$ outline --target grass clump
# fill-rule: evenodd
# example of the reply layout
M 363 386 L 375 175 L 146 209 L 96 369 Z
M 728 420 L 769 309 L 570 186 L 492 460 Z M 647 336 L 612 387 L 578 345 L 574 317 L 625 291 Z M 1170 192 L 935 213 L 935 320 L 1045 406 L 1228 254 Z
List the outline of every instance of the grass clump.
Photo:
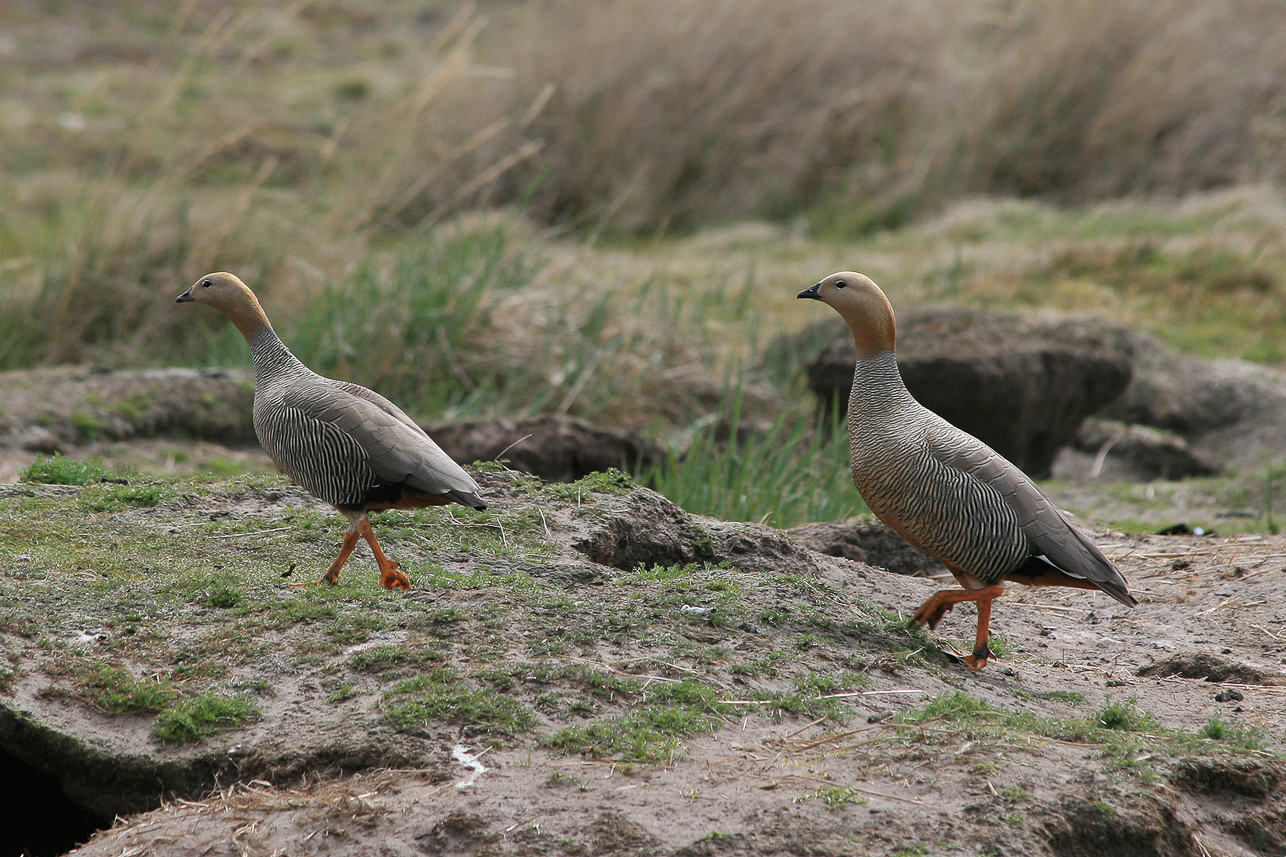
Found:
M 595 758 L 614 758 L 622 761 L 658 764 L 674 758 L 683 738 L 712 731 L 720 727 L 726 717 L 736 713 L 737 707 L 721 701 L 713 689 L 695 680 L 687 679 L 680 682 L 667 682 L 647 689 L 644 697 L 626 713 L 617 717 L 605 718 L 585 726 L 572 726 L 561 729 L 545 740 L 548 745 L 569 753 L 582 753 Z
M 428 668 L 440 663 L 446 658 L 446 653 L 441 647 L 398 645 L 380 645 L 354 653 L 349 659 L 348 663 L 351 668 L 363 673 L 378 674 Z
M 809 420 L 779 417 L 767 431 L 743 431 L 739 390 L 732 393 L 728 426 L 708 425 L 697 432 L 681 460 L 672 452 L 665 463 L 645 471 L 639 479 L 689 512 L 709 515 L 727 521 L 754 521 L 785 528 L 814 521 L 845 520 L 869 511 L 850 481 L 848 433 L 839 425 L 828 431 L 811 428 Z
M 1125 731 L 1156 731 L 1162 727 L 1150 713 L 1138 713 L 1137 708 L 1137 698 L 1132 698 L 1123 703 L 1108 700 L 1103 707 L 1093 715 L 1094 720 L 1105 729 Z
M 95 707 L 109 714 L 138 713 L 156 713 L 161 711 L 174 699 L 175 690 L 168 682 L 136 678 L 127 670 L 119 666 L 103 663 L 92 665 L 79 676 L 78 681 L 82 698 Z
M 353 684 L 344 684 L 328 693 L 326 700 L 328 704 L 337 704 L 348 700 L 356 696 L 358 692 Z
M 245 597 L 241 586 L 233 580 L 228 579 L 210 578 L 197 599 L 197 603 L 216 609 L 230 609 L 238 606 L 243 603 Z
M 535 714 L 523 704 L 490 688 L 473 687 L 453 667 L 439 667 L 425 674 L 399 682 L 385 693 L 382 706 L 385 719 L 399 730 L 414 730 L 439 722 L 457 723 L 480 731 L 516 733 L 530 730 L 536 723 Z
M 152 728 L 152 736 L 157 742 L 190 743 L 206 740 L 219 728 L 233 728 L 243 725 L 258 714 L 258 709 L 247 695 L 229 697 L 211 693 L 194 698 L 160 712 Z
M 135 485 L 106 484 L 89 487 L 79 498 L 80 505 L 88 511 L 100 513 L 111 513 L 133 508 L 145 508 L 154 506 L 171 496 L 174 492 L 169 487 L 157 484 Z
M 1003 716 L 1003 712 L 983 701 L 958 691 L 939 695 L 918 710 L 905 712 L 896 716 L 899 721 L 907 723 L 922 723 L 932 721 L 943 721 L 959 724 L 971 723 Z
M 1265 744 L 1262 731 L 1255 728 L 1243 728 L 1227 722 L 1215 715 L 1196 733 L 1198 737 L 1210 740 L 1240 750 L 1265 750 Z
M 929 853 L 929 847 L 922 844 L 912 844 L 900 848 L 890 854 L 890 857 L 926 857 Z
M 792 690 L 784 693 L 754 693 L 751 697 L 761 701 L 764 709 L 775 716 L 785 714 L 804 716 L 814 719 L 822 718 L 841 723 L 847 721 L 851 715 L 851 710 L 835 695 L 869 686 L 874 681 L 863 674 L 849 672 L 834 674 L 814 673 L 794 680 Z
M 629 474 L 617 468 L 610 468 L 603 471 L 596 471 L 570 483 L 553 483 L 541 486 L 543 490 L 558 498 L 578 501 L 591 493 L 601 493 L 618 495 L 627 493 L 635 487 L 635 483 Z
M 36 461 L 22 471 L 19 478 L 21 482 L 39 484 L 82 485 L 96 483 L 109 476 L 110 472 L 100 460 L 93 458 L 81 461 L 71 459 L 58 452 L 51 457 L 39 456 Z
M 821 800 L 831 812 L 837 812 L 851 805 L 864 805 L 868 801 L 861 796 L 853 786 L 836 785 L 834 786 L 822 786 L 808 794 L 795 799 L 796 803 L 812 799 Z

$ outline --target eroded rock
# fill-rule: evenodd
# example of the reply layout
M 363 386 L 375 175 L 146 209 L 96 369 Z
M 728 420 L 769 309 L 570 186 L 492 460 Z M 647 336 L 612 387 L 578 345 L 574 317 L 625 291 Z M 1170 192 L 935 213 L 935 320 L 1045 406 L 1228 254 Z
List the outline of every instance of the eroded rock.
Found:
M 504 419 L 444 423 L 427 427 L 428 434 L 455 460 L 465 462 L 504 459 L 511 468 L 555 482 L 571 482 L 593 472 L 616 468 L 637 472 L 662 462 L 666 456 L 660 446 L 634 433 L 598 427 L 574 418 L 548 415 L 518 420 Z
M 914 576 L 937 578 L 949 577 L 949 573 L 942 564 L 915 548 L 878 520 L 868 521 L 827 522 L 808 524 L 787 531 L 788 535 L 803 546 L 823 554 L 867 563 L 894 573 Z
M 1090 457 L 1085 475 L 1095 478 L 1104 477 L 1130 481 L 1170 480 L 1217 475 L 1223 468 L 1207 454 L 1194 450 L 1183 436 L 1169 430 L 1111 420 L 1092 418 L 1083 423 L 1075 438 L 1075 448 Z
M 1191 652 L 1178 654 L 1140 669 L 1137 674 L 1141 676 L 1176 676 L 1184 678 L 1201 679 L 1212 682 L 1229 682 L 1249 684 L 1276 684 L 1281 676 L 1254 665 L 1230 660 L 1221 656 L 1205 652 Z
M 227 443 L 254 443 L 255 439 L 251 418 L 253 375 L 243 370 L 166 369 L 115 371 L 78 367 L 56 367 L 0 373 L 0 447 L 42 452 L 64 451 L 92 440 L 121 440 L 162 435 L 186 436 Z

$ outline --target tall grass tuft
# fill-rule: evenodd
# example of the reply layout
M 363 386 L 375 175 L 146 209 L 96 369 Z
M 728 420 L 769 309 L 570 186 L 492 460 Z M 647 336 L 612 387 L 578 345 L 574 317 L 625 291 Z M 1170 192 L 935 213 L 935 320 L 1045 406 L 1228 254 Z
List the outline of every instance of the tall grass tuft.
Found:
M 1073 202 L 1139 194 L 1175 195 L 1238 183 L 1286 181 L 1278 116 L 1285 103 L 1281 83 L 1286 80 L 1286 30 L 1273 24 L 1281 9 L 1271 0 L 1243 0 L 1222 4 L 1169 0 L 1143 4 L 1056 0 L 1014 4 L 1010 15 L 975 31 L 974 55 L 981 63 L 974 83 L 965 90 L 955 125 L 959 141 L 955 154 L 938 165 L 948 193 L 971 192 L 1046 196 Z
M 42 53 L 55 17 L 24 13 L 13 23 L 32 35 L 0 73 L 0 84 L 21 79 L 31 127 L 0 126 L 0 292 L 0 369 L 64 362 L 127 364 L 209 362 L 233 357 L 236 340 L 223 329 L 192 334 L 191 316 L 174 311 L 173 298 L 196 277 L 211 270 L 232 270 L 260 290 L 293 296 L 315 281 L 342 277 L 376 240 L 475 206 L 480 193 L 517 161 L 497 163 L 481 152 L 474 112 L 453 107 L 469 100 L 453 92 L 476 70 L 470 56 L 484 20 L 469 3 L 449 18 L 406 26 L 407 8 L 386 12 L 369 20 L 390 32 L 387 44 L 368 44 L 310 3 L 226 9 L 187 3 L 164 15 L 75 18 L 64 31 L 71 56 L 81 51 L 97 59 L 51 65 Z M 384 58 L 382 87 L 366 84 L 370 59 Z M 408 206 L 427 193 L 430 209 L 408 216 Z M 474 76 L 466 88 L 481 99 L 483 86 Z M 338 78 L 346 64 L 360 85 Z
M 513 248 L 503 225 L 481 228 L 428 231 L 399 244 L 390 262 L 370 253 L 349 278 L 329 282 L 310 294 L 282 327 L 285 340 L 305 363 L 322 374 L 370 385 L 414 412 L 441 413 L 473 403 L 494 403 L 502 394 L 508 367 L 495 363 L 493 312 L 503 298 L 528 286 L 540 260 Z
M 607 4 L 562 2 L 526 6 L 520 21 L 523 43 L 496 39 L 483 45 L 484 55 L 514 65 L 516 78 L 515 102 L 520 107 L 547 90 L 548 102 L 532 123 L 529 135 L 543 141 L 543 151 L 511 176 L 515 183 L 496 187 L 499 200 L 529 194 L 531 211 L 541 220 L 624 231 L 653 233 L 749 216 L 788 217 L 836 193 L 859 195 L 873 212 L 888 209 L 902 193 L 907 160 L 921 155 L 928 136 L 919 133 L 922 118 L 936 108 L 942 89 L 948 21 L 936 2 L 866 2 L 746 0 L 735 3 L 690 3 L 683 0 L 624 0 Z
M 818 521 L 840 521 L 870 512 L 850 480 L 848 434 L 839 424 L 824 432 L 808 426 L 809 420 L 794 420 L 784 413 L 768 426 L 756 429 L 743 425 L 739 387 L 731 393 L 726 423 L 708 422 L 697 431 L 682 456 L 672 453 L 666 462 L 643 473 L 640 479 L 688 511 L 734 521 L 754 521 L 782 528 Z

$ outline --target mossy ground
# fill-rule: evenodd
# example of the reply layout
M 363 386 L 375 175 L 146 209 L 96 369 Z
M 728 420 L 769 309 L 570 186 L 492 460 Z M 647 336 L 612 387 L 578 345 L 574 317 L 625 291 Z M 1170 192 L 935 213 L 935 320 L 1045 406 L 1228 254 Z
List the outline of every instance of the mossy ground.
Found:
M 426 766 L 449 778 L 448 747 L 472 747 L 537 814 L 551 792 L 564 807 L 610 799 L 602 778 L 653 797 L 633 813 L 677 799 L 695 809 L 710 799 L 784 813 L 806 825 L 842 826 L 873 854 L 922 847 L 929 853 L 957 853 L 961 842 L 1039 839 L 1041 814 L 1066 794 L 1100 802 L 1134 824 L 1126 794 L 1164 795 L 1173 783 L 1221 783 L 1220 766 L 1245 763 L 1269 780 L 1284 742 L 1273 689 L 1245 687 L 1241 709 L 1210 704 L 1209 683 L 1136 678 L 1133 672 L 1165 631 L 1177 591 L 1147 563 L 1123 559 L 1126 574 L 1149 598 L 1132 614 L 1085 598 L 1024 590 L 996 602 L 994 648 L 1003 656 L 977 676 L 939 650 L 943 640 L 967 641 L 973 615 L 949 615 L 936 635 L 906 628 L 904 617 L 932 586 L 813 555 L 790 556 L 769 530 L 685 516 L 675 532 L 700 533 L 710 557 L 737 543 L 743 558 L 613 568 L 589 562 L 571 546 L 622 523 L 643 489 L 614 474 L 552 488 L 492 466 L 477 471 L 491 506 L 484 514 L 443 508 L 377 515 L 374 529 L 416 586 L 408 593 L 381 590 L 367 551 L 357 551 L 334 588 L 311 584 L 336 551 L 346 522 L 275 476 L 102 482 L 79 486 L 13 484 L 0 495 L 0 631 L 0 704 L 82 723 L 80 735 L 108 736 L 124 752 L 169 759 L 236 758 L 236 775 L 287 783 L 306 772 Z M 750 826 L 731 808 L 728 825 L 693 830 L 692 838 L 732 847 Z M 893 814 L 908 802 L 945 807 L 986 806 L 969 828 L 950 821 L 950 812 Z M 1273 579 L 1267 574 L 1244 581 L 1246 603 L 1268 604 Z M 1229 560 L 1249 565 L 1237 543 L 1221 543 L 1228 555 L 1202 554 L 1214 578 Z M 1084 633 L 1090 607 L 1106 616 L 1110 645 Z M 1275 628 L 1275 615 L 1239 611 L 1223 619 Z M 1149 556 L 1166 548 L 1133 536 L 1120 545 Z M 686 831 L 699 816 L 676 809 Z M 1202 619 L 1187 634 L 1201 640 Z
M 353 555 L 335 587 L 311 584 L 338 548 L 346 522 L 273 476 L 159 481 L 136 477 L 72 488 L 12 490 L 0 502 L 0 632 L 12 641 L 8 685 L 20 676 L 47 698 L 61 698 L 109 717 L 127 714 L 150 719 L 154 741 L 197 742 L 274 716 L 266 699 L 304 673 L 315 676 L 331 705 L 354 704 L 401 732 L 446 725 L 489 735 L 498 742 L 532 741 L 568 752 L 652 763 L 680 754 L 683 739 L 725 726 L 749 714 L 844 721 L 848 713 L 825 695 L 865 686 L 869 667 L 942 662 L 922 636 L 825 582 L 797 574 L 757 575 L 722 563 L 643 567 L 613 574 L 606 584 L 573 590 L 548 567 L 561 553 L 550 506 L 591 519 L 632 486 L 621 474 L 596 475 L 569 486 L 546 486 L 523 476 L 501 474 L 511 499 L 481 513 L 447 508 L 381 514 L 375 532 L 415 583 L 409 595 L 380 589 L 364 549 Z M 854 642 L 871 648 L 870 659 L 852 656 Z

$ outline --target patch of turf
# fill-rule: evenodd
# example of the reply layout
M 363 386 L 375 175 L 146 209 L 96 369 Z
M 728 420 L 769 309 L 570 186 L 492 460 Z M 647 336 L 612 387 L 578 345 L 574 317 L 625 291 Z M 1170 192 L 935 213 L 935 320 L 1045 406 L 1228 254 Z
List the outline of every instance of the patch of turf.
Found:
M 86 488 L 79 497 L 80 506 L 90 512 L 110 513 L 132 508 L 151 507 L 172 496 L 174 492 L 167 486 L 156 484 L 146 485 L 97 485 Z
M 353 684 L 345 684 L 331 691 L 327 696 L 327 702 L 333 704 L 339 703 L 355 697 L 358 693 Z
M 623 761 L 650 763 L 660 763 L 676 757 L 683 738 L 712 731 L 720 727 L 728 716 L 735 714 L 740 708 L 722 701 L 715 690 L 695 680 L 688 679 L 680 682 L 667 682 L 648 687 L 643 698 L 623 715 L 601 719 L 588 725 L 565 727 L 546 739 L 548 745 L 569 753 L 581 753 L 596 758 L 617 758 Z
M 834 785 L 832 786 L 821 786 L 813 792 L 795 799 L 796 803 L 808 800 L 815 799 L 822 801 L 830 811 L 837 812 L 851 805 L 862 805 L 867 803 L 866 798 L 862 797 L 853 786 Z
M 244 695 L 230 697 L 213 694 L 205 694 L 160 712 L 152 728 L 153 739 L 161 742 L 190 743 L 206 740 L 220 728 L 233 728 L 243 725 L 259 714 L 254 702 Z
M 435 646 L 403 645 L 380 645 L 355 653 L 348 659 L 348 664 L 351 668 L 360 672 L 373 674 L 392 673 L 428 668 L 441 663 L 446 657 L 447 653 L 444 648 Z
M 615 494 L 625 494 L 637 487 L 630 475 L 617 468 L 610 468 L 603 471 L 596 471 L 570 483 L 550 483 L 543 486 L 543 490 L 552 496 L 560 499 L 581 500 L 594 493 Z
M 60 453 L 56 453 L 48 459 L 42 456 L 22 471 L 19 477 L 20 482 L 46 484 L 83 485 L 97 482 L 111 474 L 101 460 L 95 459 L 79 461 L 68 458 Z
M 1151 714 L 1137 712 L 1137 699 L 1132 698 L 1124 703 L 1114 702 L 1109 699 L 1102 708 L 1093 715 L 1098 724 L 1107 729 L 1127 731 L 1160 730 L 1160 725 Z
M 104 663 L 97 663 L 79 675 L 79 687 L 85 700 L 94 706 L 110 714 L 135 713 L 156 713 L 161 711 L 177 696 L 170 682 L 136 678 L 128 671 L 121 667 Z
M 479 731 L 517 733 L 527 731 L 534 727 L 536 720 L 534 713 L 519 701 L 490 689 L 476 686 L 452 667 L 440 667 L 422 675 L 401 681 L 385 692 L 382 703 L 384 718 L 399 730 L 412 730 L 443 722 L 460 724 Z
M 1262 731 L 1253 727 L 1239 727 L 1216 716 L 1211 718 L 1197 733 L 1198 737 L 1210 740 L 1240 750 L 1261 750 L 1266 749 Z

